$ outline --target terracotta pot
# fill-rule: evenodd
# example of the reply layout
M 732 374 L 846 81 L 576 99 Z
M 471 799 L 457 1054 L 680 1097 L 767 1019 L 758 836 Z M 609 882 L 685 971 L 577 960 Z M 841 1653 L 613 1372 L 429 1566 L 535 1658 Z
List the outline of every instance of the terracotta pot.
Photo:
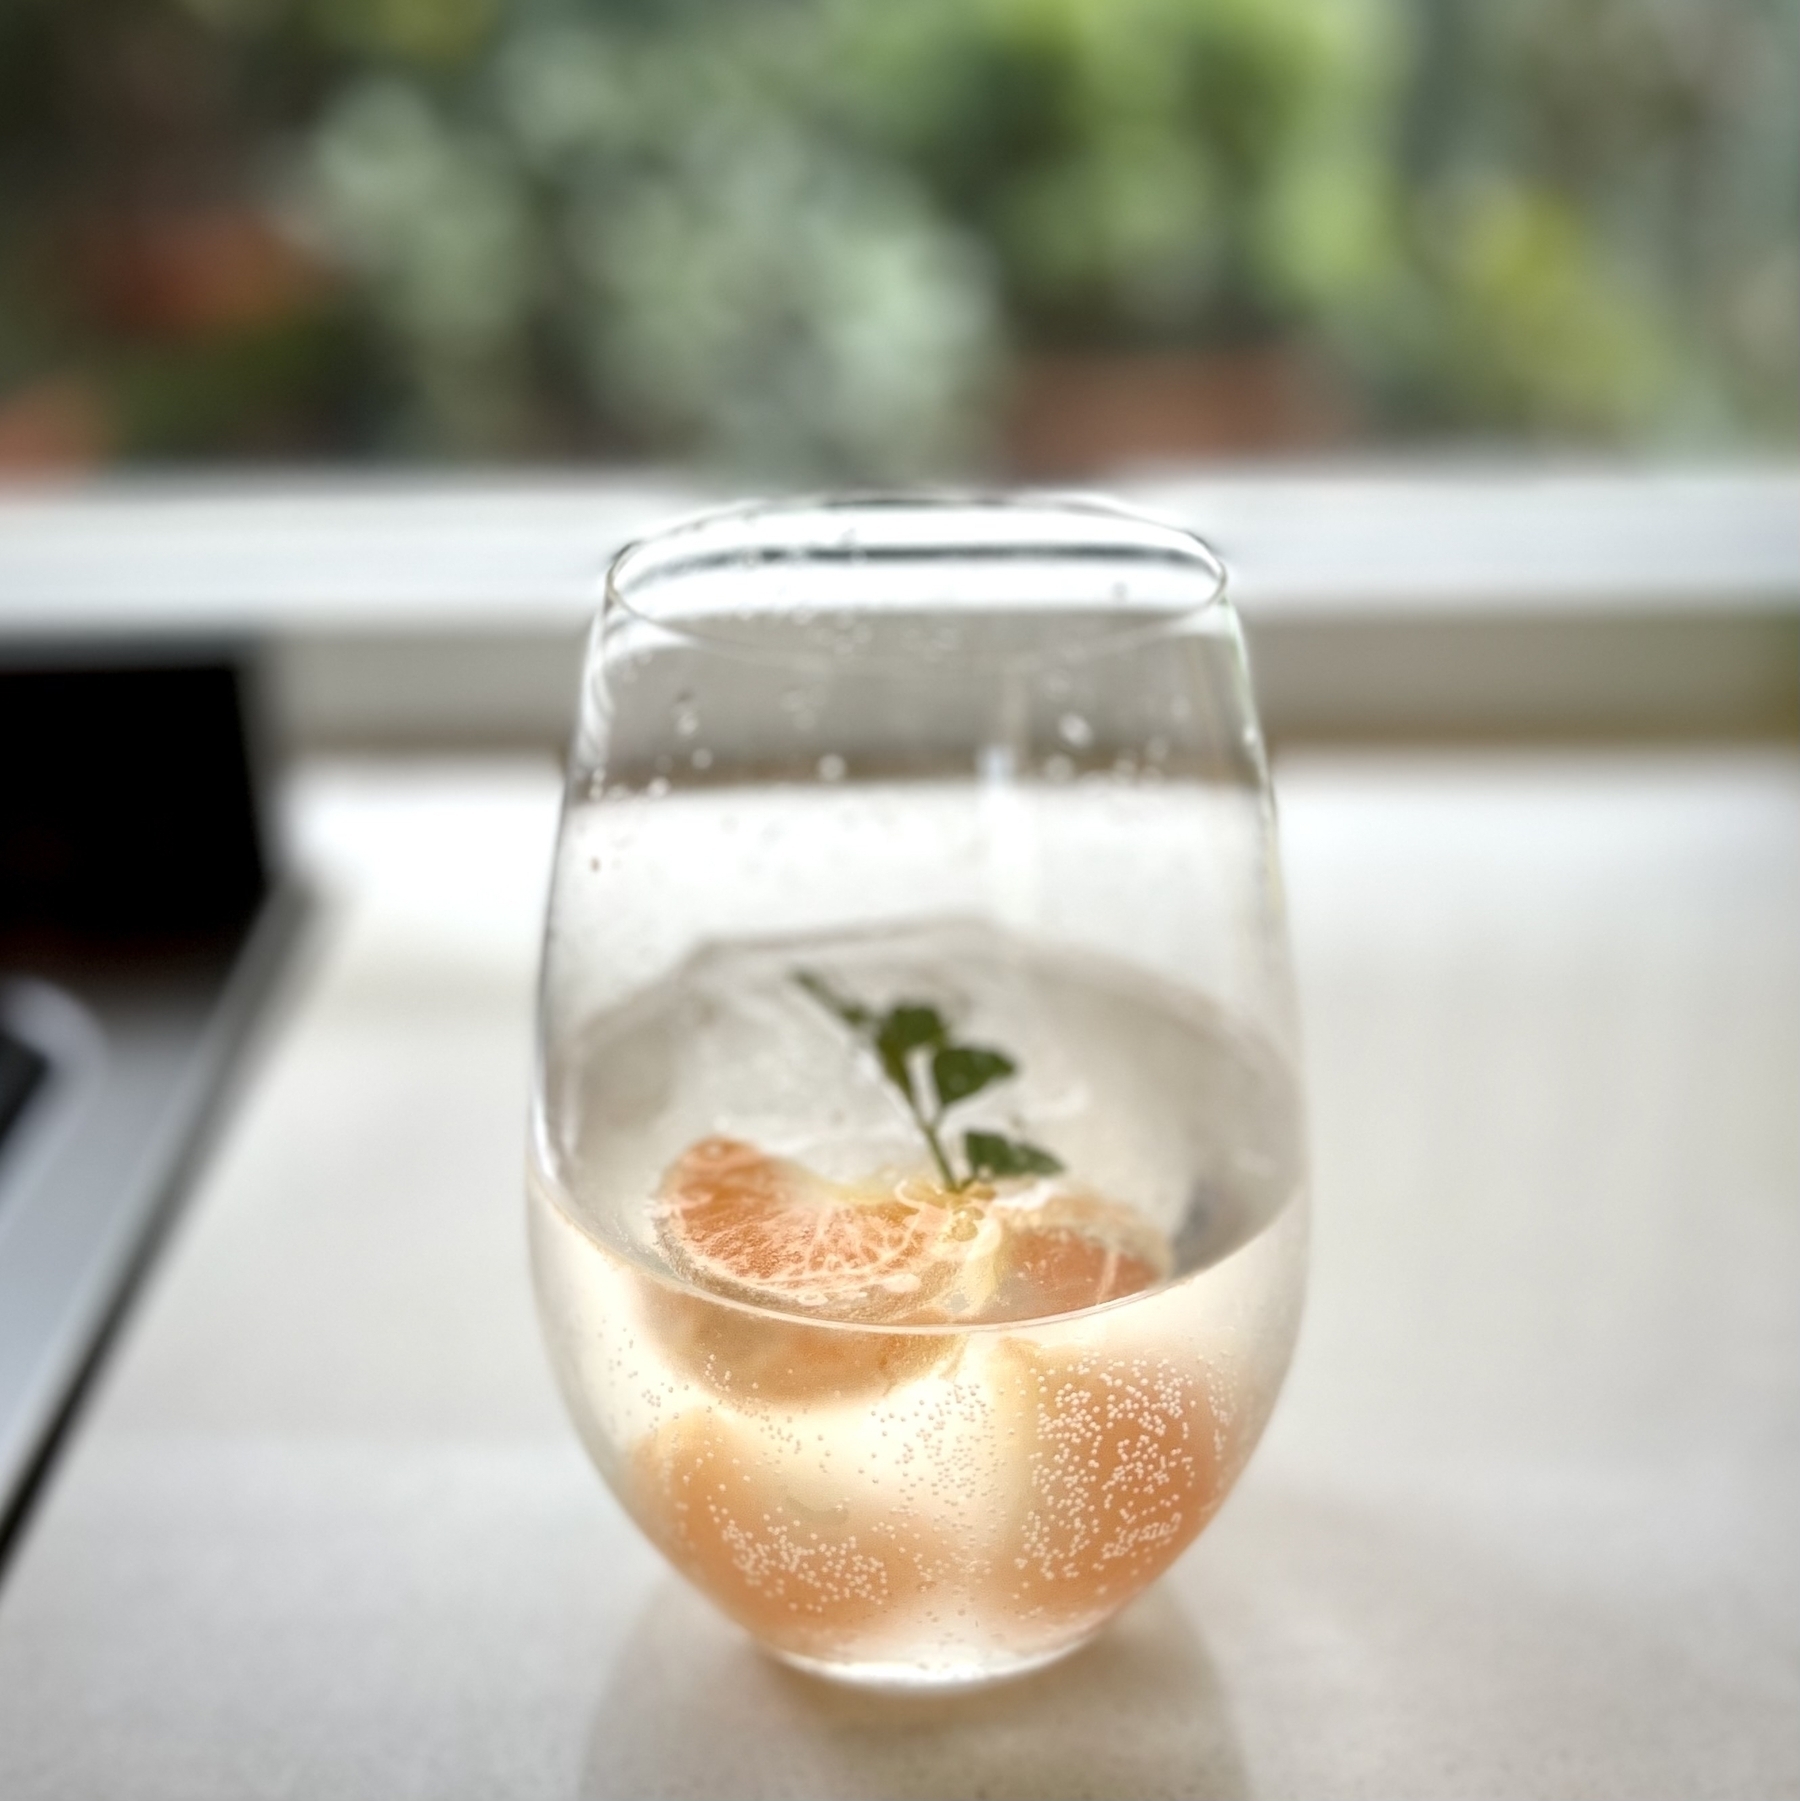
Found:
M 1014 382 L 1005 440 L 1013 473 L 1028 478 L 1081 476 L 1133 463 L 1324 449 L 1352 437 L 1353 415 L 1340 385 L 1316 357 L 1294 346 L 1277 344 L 1218 351 L 1033 353 L 1023 360 Z
M 89 214 L 73 221 L 66 238 L 77 284 L 90 310 L 112 330 L 125 335 L 167 340 L 204 337 L 280 320 L 314 305 L 330 283 L 326 272 L 260 213 L 239 206 Z
M 103 396 L 90 384 L 74 376 L 49 377 L 0 396 L 0 476 L 62 474 L 88 469 L 106 460 L 113 447 L 114 430 Z

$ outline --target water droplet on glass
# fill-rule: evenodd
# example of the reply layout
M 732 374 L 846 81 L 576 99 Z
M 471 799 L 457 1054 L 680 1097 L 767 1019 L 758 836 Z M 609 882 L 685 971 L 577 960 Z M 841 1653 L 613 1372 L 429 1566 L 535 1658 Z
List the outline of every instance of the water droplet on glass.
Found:
M 691 755 L 690 762 L 693 768 L 698 771 L 704 771 L 710 768 L 714 760 L 713 752 L 704 746 L 694 750 Z
M 843 757 L 835 753 L 826 753 L 819 758 L 817 764 L 817 772 L 822 781 L 835 782 L 842 780 L 846 772 L 846 763 Z
M 1064 743 L 1075 749 L 1084 749 L 1092 744 L 1094 735 L 1092 727 L 1083 715 L 1071 711 L 1062 715 L 1058 722 L 1058 734 Z
M 670 792 L 670 782 L 664 777 L 659 775 L 655 777 L 646 785 L 645 792 L 646 797 L 652 799 L 659 799 L 664 797 Z

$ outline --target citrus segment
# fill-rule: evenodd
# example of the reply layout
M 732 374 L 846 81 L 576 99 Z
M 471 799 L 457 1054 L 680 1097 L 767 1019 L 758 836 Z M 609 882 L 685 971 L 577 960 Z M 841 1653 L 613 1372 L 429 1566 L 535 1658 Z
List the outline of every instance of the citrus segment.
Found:
M 993 1291 L 979 1314 L 983 1321 L 1027 1321 L 1077 1311 L 1136 1293 L 1157 1283 L 1168 1271 L 1169 1257 L 1161 1238 L 1134 1214 L 1090 1194 L 1059 1193 L 1028 1206 L 996 1209 L 1002 1228 Z
M 932 1585 L 944 1558 L 920 1529 L 879 1509 L 855 1506 L 827 1483 L 816 1496 L 800 1493 L 767 1465 L 768 1453 L 747 1433 L 705 1412 L 675 1418 L 642 1443 L 634 1459 L 633 1501 L 640 1523 L 681 1572 L 753 1635 L 779 1649 L 828 1658 L 893 1620 Z
M 914 1312 L 951 1278 L 963 1247 L 951 1233 L 955 1215 L 943 1191 L 912 1181 L 883 1189 L 852 1189 L 737 1140 L 714 1136 L 692 1145 L 665 1174 L 658 1197 L 657 1232 L 675 1268 L 702 1286 L 748 1300 L 848 1319 L 890 1320 Z
M 643 1294 L 644 1319 L 663 1353 L 689 1378 L 741 1411 L 795 1402 L 824 1405 L 877 1398 L 938 1368 L 963 1342 L 953 1334 L 862 1331 L 723 1306 L 711 1299 L 673 1289 L 655 1288 Z
M 1164 1359 L 1018 1347 L 998 1386 L 1018 1427 L 1022 1483 L 1008 1548 L 997 1563 L 996 1598 L 1014 1616 L 1055 1630 L 1112 1612 L 1162 1573 L 1212 1517 L 1228 1489 L 1231 1474 L 1220 1410 L 1195 1372 Z

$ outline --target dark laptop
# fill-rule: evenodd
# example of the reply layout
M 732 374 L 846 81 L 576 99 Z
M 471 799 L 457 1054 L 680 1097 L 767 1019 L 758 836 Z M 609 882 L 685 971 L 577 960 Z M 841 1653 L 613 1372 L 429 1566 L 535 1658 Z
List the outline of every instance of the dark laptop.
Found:
M 4 1560 L 172 1206 L 300 913 L 291 891 L 273 879 L 260 800 L 244 658 L 217 647 L 156 648 L 137 655 L 0 644 L 0 1558 Z

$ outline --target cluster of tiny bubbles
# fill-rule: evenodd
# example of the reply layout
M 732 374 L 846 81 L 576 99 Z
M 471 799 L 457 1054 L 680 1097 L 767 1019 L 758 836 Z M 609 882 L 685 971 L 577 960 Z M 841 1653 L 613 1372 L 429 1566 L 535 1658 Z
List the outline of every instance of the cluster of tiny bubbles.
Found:
M 779 699 L 780 706 L 797 732 L 809 734 L 817 725 L 816 699 L 803 688 L 795 686 L 784 690 Z
M 954 623 L 916 624 L 904 633 L 901 649 L 925 663 L 939 663 L 957 655 L 962 646 L 961 632 Z
M 833 656 L 844 661 L 867 647 L 873 636 L 873 629 L 868 621 L 849 609 L 840 609 L 831 616 L 828 647 Z
M 683 690 L 675 696 L 672 706 L 672 719 L 677 736 L 686 739 L 696 736 L 700 727 L 699 713 L 691 691 Z

